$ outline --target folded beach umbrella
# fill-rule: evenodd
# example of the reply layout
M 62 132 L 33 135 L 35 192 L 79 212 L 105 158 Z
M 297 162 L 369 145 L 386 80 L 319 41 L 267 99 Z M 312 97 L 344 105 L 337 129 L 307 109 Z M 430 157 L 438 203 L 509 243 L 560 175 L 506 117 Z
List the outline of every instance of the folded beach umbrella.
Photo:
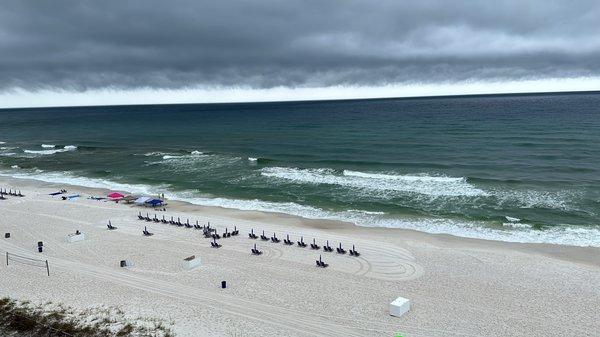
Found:
M 106 196 L 110 199 L 116 200 L 119 199 L 123 198 L 125 196 L 122 194 L 117 192 L 113 192 L 109 194 Z

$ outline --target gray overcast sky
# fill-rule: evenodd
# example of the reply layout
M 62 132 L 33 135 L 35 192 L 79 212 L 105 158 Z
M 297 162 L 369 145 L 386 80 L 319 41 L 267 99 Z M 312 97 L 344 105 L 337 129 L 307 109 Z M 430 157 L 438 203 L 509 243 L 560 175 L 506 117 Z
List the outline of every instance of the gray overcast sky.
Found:
M 44 90 L 86 91 L 106 88 L 129 90 L 141 88 L 178 89 L 200 86 L 237 87 L 262 89 L 276 87 L 303 88 L 337 86 L 378 86 L 413 83 L 446 83 L 470 81 L 503 81 L 554 78 L 594 77 L 600 76 L 600 1 L 505 0 L 475 1 L 424 0 L 416 1 L 289 0 L 178 1 L 49 1 L 2 0 L 0 7 L 0 93 L 19 88 L 29 91 Z

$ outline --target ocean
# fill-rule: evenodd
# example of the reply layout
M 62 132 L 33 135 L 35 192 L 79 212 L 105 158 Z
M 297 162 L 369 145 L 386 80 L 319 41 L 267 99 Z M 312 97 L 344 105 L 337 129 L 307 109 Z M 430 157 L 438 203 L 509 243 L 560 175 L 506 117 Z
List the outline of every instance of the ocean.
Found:
M 0 109 L 0 175 L 150 194 L 163 193 L 169 198 L 202 205 L 285 213 L 311 218 L 349 221 L 361 226 L 406 228 L 435 233 L 514 242 L 537 242 L 583 246 L 600 246 L 600 93 L 572 93 L 565 94 L 504 95 L 339 101 L 221 104 L 157 105 L 19 109 Z

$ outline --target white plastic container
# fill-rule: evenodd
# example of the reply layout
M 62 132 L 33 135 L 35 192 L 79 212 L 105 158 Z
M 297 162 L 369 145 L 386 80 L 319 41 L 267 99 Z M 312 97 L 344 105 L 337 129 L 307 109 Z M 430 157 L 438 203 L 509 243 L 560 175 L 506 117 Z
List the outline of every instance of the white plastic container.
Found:
M 398 297 L 397 299 L 390 303 L 390 308 L 389 306 L 390 314 L 390 315 L 398 317 L 400 317 L 410 310 L 410 300 L 402 297 Z

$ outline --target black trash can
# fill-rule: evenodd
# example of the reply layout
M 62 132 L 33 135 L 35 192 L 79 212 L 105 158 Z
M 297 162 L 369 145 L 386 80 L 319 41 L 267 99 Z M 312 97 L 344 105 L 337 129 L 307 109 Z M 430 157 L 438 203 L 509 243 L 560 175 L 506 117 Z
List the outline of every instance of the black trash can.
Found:
M 43 246 L 43 242 L 41 241 L 40 241 L 37 243 L 38 247 L 42 247 Z
M 5 233 L 5 238 L 10 238 L 10 233 Z
M 221 288 L 224 289 L 226 288 L 226 281 L 222 281 L 221 284 Z
M 43 251 L 43 246 L 38 246 L 38 252 L 42 253 Z

